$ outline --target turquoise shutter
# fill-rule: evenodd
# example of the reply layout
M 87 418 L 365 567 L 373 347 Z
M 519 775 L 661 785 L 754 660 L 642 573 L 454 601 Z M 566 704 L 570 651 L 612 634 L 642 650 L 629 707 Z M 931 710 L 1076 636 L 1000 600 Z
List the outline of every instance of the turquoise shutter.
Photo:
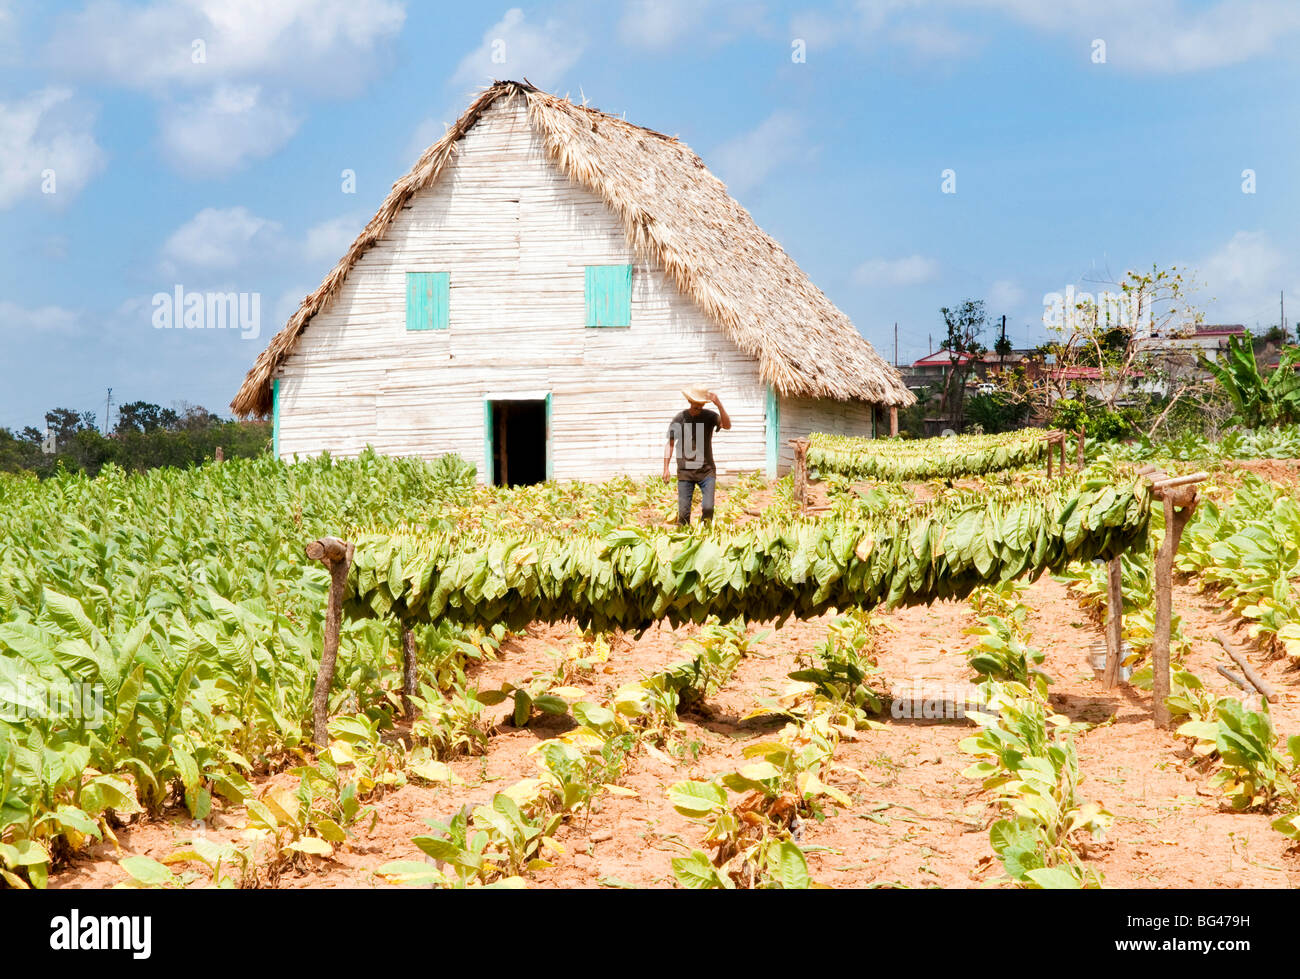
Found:
M 630 317 L 632 265 L 586 266 L 585 290 L 587 327 L 630 327 Z
M 406 330 L 411 331 L 438 330 L 447 329 L 449 324 L 449 272 L 408 272 L 406 278 Z

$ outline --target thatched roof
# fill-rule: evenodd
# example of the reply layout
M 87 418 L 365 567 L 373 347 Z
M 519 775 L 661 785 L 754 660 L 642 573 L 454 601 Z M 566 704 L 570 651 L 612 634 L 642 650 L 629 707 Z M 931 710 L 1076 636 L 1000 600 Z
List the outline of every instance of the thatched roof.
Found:
M 553 162 L 572 180 L 596 194 L 616 212 L 637 255 L 655 263 L 720 326 L 740 349 L 758 359 L 762 377 L 784 395 L 907 406 L 915 400 L 898 375 L 773 239 L 766 235 L 689 148 L 675 139 L 540 91 L 526 83 L 503 81 L 486 88 L 442 138 L 426 150 L 410 172 L 397 181 L 381 207 L 315 292 L 310 294 L 258 358 L 230 406 L 241 418 L 271 411 L 271 380 L 310 322 L 337 295 L 353 265 L 382 238 L 412 196 L 434 184 L 455 153 L 458 141 L 497 100 L 524 99 L 530 122 Z

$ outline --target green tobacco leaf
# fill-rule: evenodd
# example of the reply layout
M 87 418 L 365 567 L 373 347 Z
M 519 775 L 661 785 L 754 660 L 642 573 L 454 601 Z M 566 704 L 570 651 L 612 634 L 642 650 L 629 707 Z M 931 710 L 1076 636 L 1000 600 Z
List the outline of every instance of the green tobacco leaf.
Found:
M 790 841 L 782 841 L 777 847 L 778 878 L 783 889 L 808 889 L 811 885 L 811 878 L 804 853 L 796 844 Z
M 147 886 L 158 887 L 163 886 L 175 880 L 174 875 L 167 866 L 151 858 L 143 856 L 128 856 L 119 859 L 119 866 L 134 880 Z
M 684 887 L 692 889 L 705 889 L 722 888 L 727 886 L 704 852 L 695 849 L 689 856 L 673 858 L 671 864 L 675 878 Z
M 686 815 L 701 815 L 726 805 L 727 793 L 722 787 L 710 782 L 683 781 L 675 784 L 667 790 L 667 797 L 676 809 Z
M 1028 879 L 1034 882 L 1039 888 L 1048 889 L 1080 889 L 1081 885 L 1075 877 L 1067 871 L 1059 867 L 1031 869 L 1026 875 Z

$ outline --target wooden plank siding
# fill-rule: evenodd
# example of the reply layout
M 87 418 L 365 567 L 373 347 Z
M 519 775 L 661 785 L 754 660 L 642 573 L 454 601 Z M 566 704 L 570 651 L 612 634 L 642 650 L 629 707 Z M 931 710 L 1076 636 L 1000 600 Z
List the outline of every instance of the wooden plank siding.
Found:
M 874 437 L 879 431 L 873 427 L 873 406 L 862 402 L 839 402 L 831 400 L 818 400 L 781 396 L 780 401 L 781 437 L 779 471 L 785 473 L 793 466 L 793 449 L 789 444 L 790 440 L 805 437 L 814 432 L 862 437 Z
M 551 165 L 518 105 L 497 104 L 460 141 L 456 155 L 434 187 L 416 196 L 383 240 L 356 263 L 334 301 L 314 318 L 278 373 L 279 453 L 284 459 L 321 453 L 352 457 L 369 444 L 381 453 L 430 457 L 455 451 L 484 471 L 485 398 L 550 395 L 551 471 L 556 479 L 598 479 L 624 473 L 641 476 L 659 473 L 669 421 L 685 404 L 680 388 L 699 383 L 717 390 L 732 417 L 733 429 L 716 435 L 715 452 L 720 474 L 766 469 L 765 388 L 755 359 L 743 353 L 658 270 L 635 256 L 614 213 L 590 191 L 570 182 Z M 611 329 L 586 327 L 588 266 L 631 266 L 630 327 Z M 447 329 L 407 331 L 407 272 L 447 272 Z M 798 429 L 798 410 L 781 398 L 782 442 Z

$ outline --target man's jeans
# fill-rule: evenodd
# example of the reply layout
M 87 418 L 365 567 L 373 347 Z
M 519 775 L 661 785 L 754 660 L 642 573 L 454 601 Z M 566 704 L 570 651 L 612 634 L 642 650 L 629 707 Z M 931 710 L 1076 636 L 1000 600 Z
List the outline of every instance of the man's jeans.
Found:
M 708 476 L 698 482 L 679 476 L 677 483 L 678 493 L 678 526 L 689 525 L 695 487 L 700 486 L 702 505 L 702 519 L 706 522 L 711 521 L 714 509 L 715 489 L 715 476 Z

